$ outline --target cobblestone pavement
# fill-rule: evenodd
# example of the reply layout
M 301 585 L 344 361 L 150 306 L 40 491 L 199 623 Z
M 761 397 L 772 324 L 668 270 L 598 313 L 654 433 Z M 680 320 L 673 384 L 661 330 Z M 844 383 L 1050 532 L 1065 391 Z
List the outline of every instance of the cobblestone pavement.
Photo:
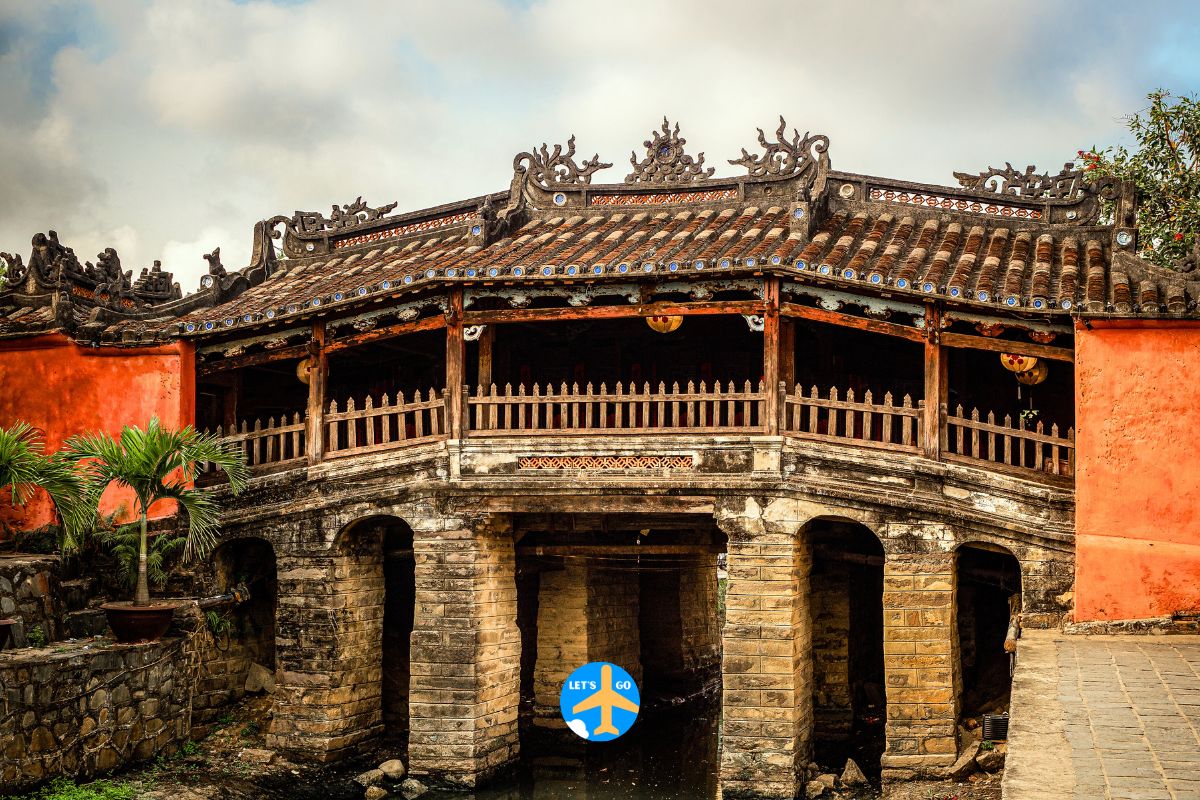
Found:
M 1014 683 L 1003 797 L 1007 800 L 1117 800 L 1200 800 L 1200 636 L 1068 636 L 1049 631 L 1027 631 L 1020 641 Z

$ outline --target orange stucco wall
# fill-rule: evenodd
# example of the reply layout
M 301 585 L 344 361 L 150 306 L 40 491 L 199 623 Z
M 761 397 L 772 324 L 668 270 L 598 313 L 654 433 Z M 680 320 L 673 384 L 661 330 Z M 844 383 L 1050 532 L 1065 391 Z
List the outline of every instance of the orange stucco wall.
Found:
M 1076 617 L 1077 621 L 1144 618 L 1200 609 L 1200 391 L 1200 324 L 1177 322 L 1094 322 L 1091 329 L 1076 325 L 1077 456 L 1076 501 Z
M 58 449 L 73 434 L 103 431 L 115 435 L 128 423 L 143 426 L 156 414 L 166 427 L 180 427 L 194 423 L 194 359 L 192 347 L 184 342 L 152 348 L 90 348 L 77 345 L 58 333 L 24 339 L 0 342 L 0 427 L 22 420 L 43 431 L 48 452 Z M 50 522 L 53 516 L 48 500 L 42 495 L 19 512 L 2 503 L 0 507 L 5 523 L 17 529 L 32 529 Z M 113 489 L 106 492 L 101 510 L 108 514 L 131 505 L 129 492 Z M 152 508 L 155 515 L 171 512 L 172 508 Z

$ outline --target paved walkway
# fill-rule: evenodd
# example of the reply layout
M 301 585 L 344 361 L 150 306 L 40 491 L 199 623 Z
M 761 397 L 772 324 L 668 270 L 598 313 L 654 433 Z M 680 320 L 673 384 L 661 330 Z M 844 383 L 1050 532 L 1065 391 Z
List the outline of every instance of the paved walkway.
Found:
M 1003 795 L 1006 800 L 1117 800 L 1200 800 L 1200 636 L 1068 636 L 1052 631 L 1025 631 L 1018 648 Z

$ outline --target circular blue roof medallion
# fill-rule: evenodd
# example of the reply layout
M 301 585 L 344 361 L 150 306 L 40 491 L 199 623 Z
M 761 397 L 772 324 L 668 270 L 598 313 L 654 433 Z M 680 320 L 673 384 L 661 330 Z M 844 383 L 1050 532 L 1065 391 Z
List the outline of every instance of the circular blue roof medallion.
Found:
M 803 208 L 798 207 L 794 210 L 793 214 L 795 219 L 801 219 L 805 216 L 805 212 Z
M 879 273 L 874 273 L 869 277 L 870 283 L 877 285 L 882 283 L 882 277 Z
M 553 274 L 553 267 L 547 266 L 542 268 L 542 273 L 545 277 Z
M 475 277 L 477 274 L 477 270 L 473 268 L 468 268 L 466 272 L 466 277 Z
M 772 255 L 769 262 L 773 265 L 777 265 L 780 264 L 781 258 L 777 255 Z
M 644 272 L 649 272 L 653 271 L 654 267 L 653 262 L 648 261 L 643 263 L 642 267 Z
M 333 299 L 339 301 L 345 298 L 343 293 L 339 291 L 334 294 Z
M 457 270 L 454 268 L 448 268 L 445 274 L 449 277 L 457 277 Z
M 618 265 L 618 271 L 621 273 L 626 273 L 629 268 L 629 263 L 622 263 Z
M 413 276 L 411 275 L 405 275 L 403 279 L 403 283 L 406 284 L 410 284 L 413 280 Z
M 269 309 L 264 316 L 269 319 L 273 319 L 276 315 L 275 309 Z
M 935 287 L 932 282 L 925 282 L 922 286 L 923 291 L 930 293 L 934 291 Z
M 362 296 L 366 294 L 367 292 L 367 288 L 365 287 L 359 287 L 356 291 L 357 296 Z
M 718 265 L 722 268 L 726 268 L 730 267 L 731 261 L 727 258 L 721 258 Z
M 566 195 L 560 192 L 553 195 L 553 201 L 556 205 L 561 206 L 566 203 Z
M 205 330 L 212 330 L 214 327 L 214 323 L 210 321 L 205 321 L 204 326 Z
M 493 278 L 499 274 L 499 270 L 497 268 L 493 267 L 488 269 L 488 275 Z
M 751 257 L 746 258 L 744 262 L 747 267 L 751 267 L 755 266 L 757 262 L 755 258 Z
M 320 306 L 322 302 L 320 298 L 315 298 L 311 300 L 311 305 L 315 307 Z
M 1064 299 L 1061 303 L 1062 308 L 1066 309 L 1070 309 L 1072 306 L 1072 302 L 1068 299 Z
M 897 279 L 896 285 L 900 288 L 905 289 L 909 287 L 909 281 L 903 278 Z
M 473 235 L 479 235 L 481 232 L 481 226 L 477 225 L 473 225 L 470 230 Z
M 252 315 L 248 313 L 244 315 L 243 314 L 242 320 L 245 322 L 250 322 L 252 319 Z
M 703 270 L 705 266 L 705 262 L 702 260 L 696 260 L 693 265 L 695 270 Z
M 674 261 L 671 261 L 668 266 L 669 271 L 678 271 L 678 263 Z
M 391 280 L 384 280 L 381 284 L 382 288 L 386 290 L 391 288 L 392 284 Z
M 985 291 L 981 291 L 977 293 L 977 299 L 984 302 L 988 301 L 989 297 L 989 293 Z
M 830 266 L 827 264 L 822 264 L 819 268 L 819 273 L 826 275 L 830 274 Z
M 1044 306 L 1044 301 L 1039 298 L 1033 300 L 1032 304 L 1035 309 L 1042 309 Z
M 436 276 L 436 271 L 433 269 L 428 269 L 425 273 L 425 277 L 432 278 Z
M 187 323 L 185 327 L 186 331 L 191 332 L 195 331 L 196 327 L 194 323 Z
M 230 318 L 226 318 L 224 319 L 224 323 L 226 326 L 230 326 L 234 325 L 235 321 L 231 316 Z
M 516 276 L 520 276 L 524 275 L 524 268 L 517 266 L 519 267 L 514 267 L 512 272 Z
M 855 278 L 855 273 L 853 269 L 846 269 L 843 273 L 843 277 L 847 279 L 851 279 L 851 280 Z
M 955 297 L 959 297 L 961 293 L 960 289 L 957 287 L 952 287 L 949 291 L 950 296 Z
M 1006 305 L 1010 306 L 1015 306 L 1018 304 L 1018 300 L 1016 296 L 1010 296 L 1004 301 Z
M 573 275 L 577 274 L 577 268 L 574 266 L 569 266 L 566 271 L 568 275 Z
M 794 266 L 798 269 L 803 270 L 807 269 L 807 264 L 804 260 L 798 259 L 794 262 Z
M 286 309 L 290 313 L 294 313 L 300 309 L 296 304 L 289 304 Z
M 603 266 L 599 265 L 593 266 L 593 273 L 598 275 L 603 273 Z

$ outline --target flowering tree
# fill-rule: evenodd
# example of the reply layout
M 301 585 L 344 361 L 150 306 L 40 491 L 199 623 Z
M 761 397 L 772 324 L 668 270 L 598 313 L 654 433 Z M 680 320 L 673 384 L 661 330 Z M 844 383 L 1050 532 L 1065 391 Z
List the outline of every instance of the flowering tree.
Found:
M 1139 195 L 1140 256 L 1158 265 L 1184 270 L 1200 269 L 1200 99 L 1195 96 L 1175 96 L 1163 89 L 1148 94 L 1149 107 L 1127 118 L 1128 127 L 1138 146 L 1132 153 L 1122 145 L 1078 151 L 1078 162 L 1092 179 L 1109 176 L 1133 182 Z

